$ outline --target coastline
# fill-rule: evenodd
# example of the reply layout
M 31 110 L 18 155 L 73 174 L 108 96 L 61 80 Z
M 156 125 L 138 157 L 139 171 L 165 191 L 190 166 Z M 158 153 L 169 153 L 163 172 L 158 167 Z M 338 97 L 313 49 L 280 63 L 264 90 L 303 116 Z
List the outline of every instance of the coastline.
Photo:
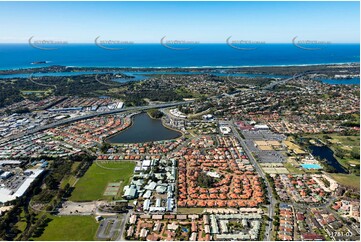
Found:
M 213 66 L 163 66 L 152 66 L 146 67 L 138 66 L 140 67 L 135 66 L 131 67 L 123 66 L 66 66 L 64 67 L 71 68 L 109 68 L 130 69 L 204 69 L 234 69 L 238 68 L 259 67 L 290 67 L 295 66 L 293 67 L 306 66 L 315 66 L 336 65 L 343 65 L 360 64 L 360 62 L 335 62 L 331 63 L 314 63 L 310 64 L 306 63 L 302 64 L 295 64 L 265 65 L 244 65 L 236 66 L 232 65 L 226 66 L 221 66 L 217 65 Z
M 26 67 L 27 66 L 21 67 L 0 67 L 0 71 L 16 71 L 36 69 L 43 68 L 49 68 L 53 66 L 56 66 L 68 68 L 96 69 L 101 69 L 112 68 L 122 70 L 126 70 L 130 69 L 132 70 L 137 69 L 141 70 L 148 69 L 165 69 L 169 70 L 174 69 L 187 69 L 191 70 L 208 69 L 235 69 L 240 68 L 261 67 L 259 68 L 266 67 L 296 67 L 319 66 L 324 66 L 347 65 L 360 65 L 360 62 L 335 62 L 331 63 L 314 63 L 310 64 L 306 63 L 302 64 L 291 64 L 269 65 L 244 65 L 236 66 L 232 65 L 228 66 L 221 66 L 217 65 L 213 66 L 183 66 L 185 67 L 177 66 L 147 66 L 149 67 L 141 66 L 94 66 L 80 65 L 76 66 L 74 65 L 70 66 L 66 65 L 54 65 L 40 66 L 42 65 L 34 66 L 34 65 Z

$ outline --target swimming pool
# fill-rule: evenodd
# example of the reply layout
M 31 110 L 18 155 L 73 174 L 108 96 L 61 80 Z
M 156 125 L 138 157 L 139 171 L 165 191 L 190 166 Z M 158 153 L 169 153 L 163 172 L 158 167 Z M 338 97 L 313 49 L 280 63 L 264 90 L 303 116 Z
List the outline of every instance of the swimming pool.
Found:
M 301 166 L 306 169 L 322 169 L 322 167 L 320 165 L 316 164 L 302 164 Z
M 188 228 L 182 227 L 182 231 L 184 232 L 188 232 L 190 230 L 186 229 Z

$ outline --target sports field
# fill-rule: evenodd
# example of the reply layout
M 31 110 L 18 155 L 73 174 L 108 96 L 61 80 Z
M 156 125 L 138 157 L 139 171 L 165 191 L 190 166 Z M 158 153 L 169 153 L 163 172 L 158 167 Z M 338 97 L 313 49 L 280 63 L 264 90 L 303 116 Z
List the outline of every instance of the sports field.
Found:
M 72 201 L 91 201 L 101 199 L 105 199 L 110 200 L 113 196 L 104 196 L 104 193 L 107 188 L 109 183 L 117 183 L 121 182 L 119 188 L 119 193 L 114 196 L 115 198 L 120 198 L 124 186 L 128 184 L 133 174 L 135 163 L 131 161 L 95 161 L 92 165 L 88 170 L 82 178 L 76 183 L 75 188 L 70 199 Z
M 289 172 L 285 167 L 283 163 L 261 163 L 260 165 L 265 173 L 270 174 L 288 174 Z
M 33 238 L 34 240 L 45 241 L 69 241 L 73 240 L 78 241 L 89 241 L 93 240 L 97 230 L 98 224 L 93 216 L 49 216 L 53 219 L 48 225 L 41 236 L 37 238 Z

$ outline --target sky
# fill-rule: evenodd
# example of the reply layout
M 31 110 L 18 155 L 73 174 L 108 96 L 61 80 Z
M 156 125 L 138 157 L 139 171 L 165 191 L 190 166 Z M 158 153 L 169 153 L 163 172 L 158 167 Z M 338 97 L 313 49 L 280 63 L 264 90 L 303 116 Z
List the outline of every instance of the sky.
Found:
M 232 36 L 232 40 L 262 41 L 268 43 L 290 43 L 295 36 L 300 40 L 306 40 L 329 41 L 333 43 L 359 43 L 360 29 L 360 2 L 0 2 L 0 43 L 27 43 L 29 38 L 33 35 L 35 40 L 42 40 L 65 41 L 69 43 L 94 43 L 94 39 L 100 35 L 100 40 L 129 41 L 136 43 L 159 43 L 161 38 L 166 36 L 166 40 L 195 41 L 202 43 L 224 43 L 228 37 Z

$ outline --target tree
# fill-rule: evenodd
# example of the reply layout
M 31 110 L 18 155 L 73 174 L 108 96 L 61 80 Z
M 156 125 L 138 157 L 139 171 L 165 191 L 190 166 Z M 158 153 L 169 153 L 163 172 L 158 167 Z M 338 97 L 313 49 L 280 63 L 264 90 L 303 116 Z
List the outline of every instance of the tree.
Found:
M 206 174 L 202 172 L 202 174 L 201 172 L 197 178 L 197 182 L 199 186 L 207 188 L 212 187 L 215 182 L 215 179 L 213 177 L 209 176 Z
M 45 179 L 45 183 L 49 189 L 54 190 L 58 189 L 59 183 L 52 175 L 50 175 Z
M 351 153 L 352 158 L 356 159 L 360 159 L 360 149 L 357 147 L 353 147 Z
M 336 148 L 335 151 L 335 155 L 340 158 L 344 158 L 345 154 L 346 155 L 344 150 L 341 148 Z
M 100 148 L 103 153 L 106 153 L 111 147 L 111 145 L 109 143 L 105 142 L 103 142 L 101 148 Z
M 149 115 L 153 118 L 157 119 L 161 118 L 164 114 L 164 113 L 156 109 L 150 109 L 148 112 Z

